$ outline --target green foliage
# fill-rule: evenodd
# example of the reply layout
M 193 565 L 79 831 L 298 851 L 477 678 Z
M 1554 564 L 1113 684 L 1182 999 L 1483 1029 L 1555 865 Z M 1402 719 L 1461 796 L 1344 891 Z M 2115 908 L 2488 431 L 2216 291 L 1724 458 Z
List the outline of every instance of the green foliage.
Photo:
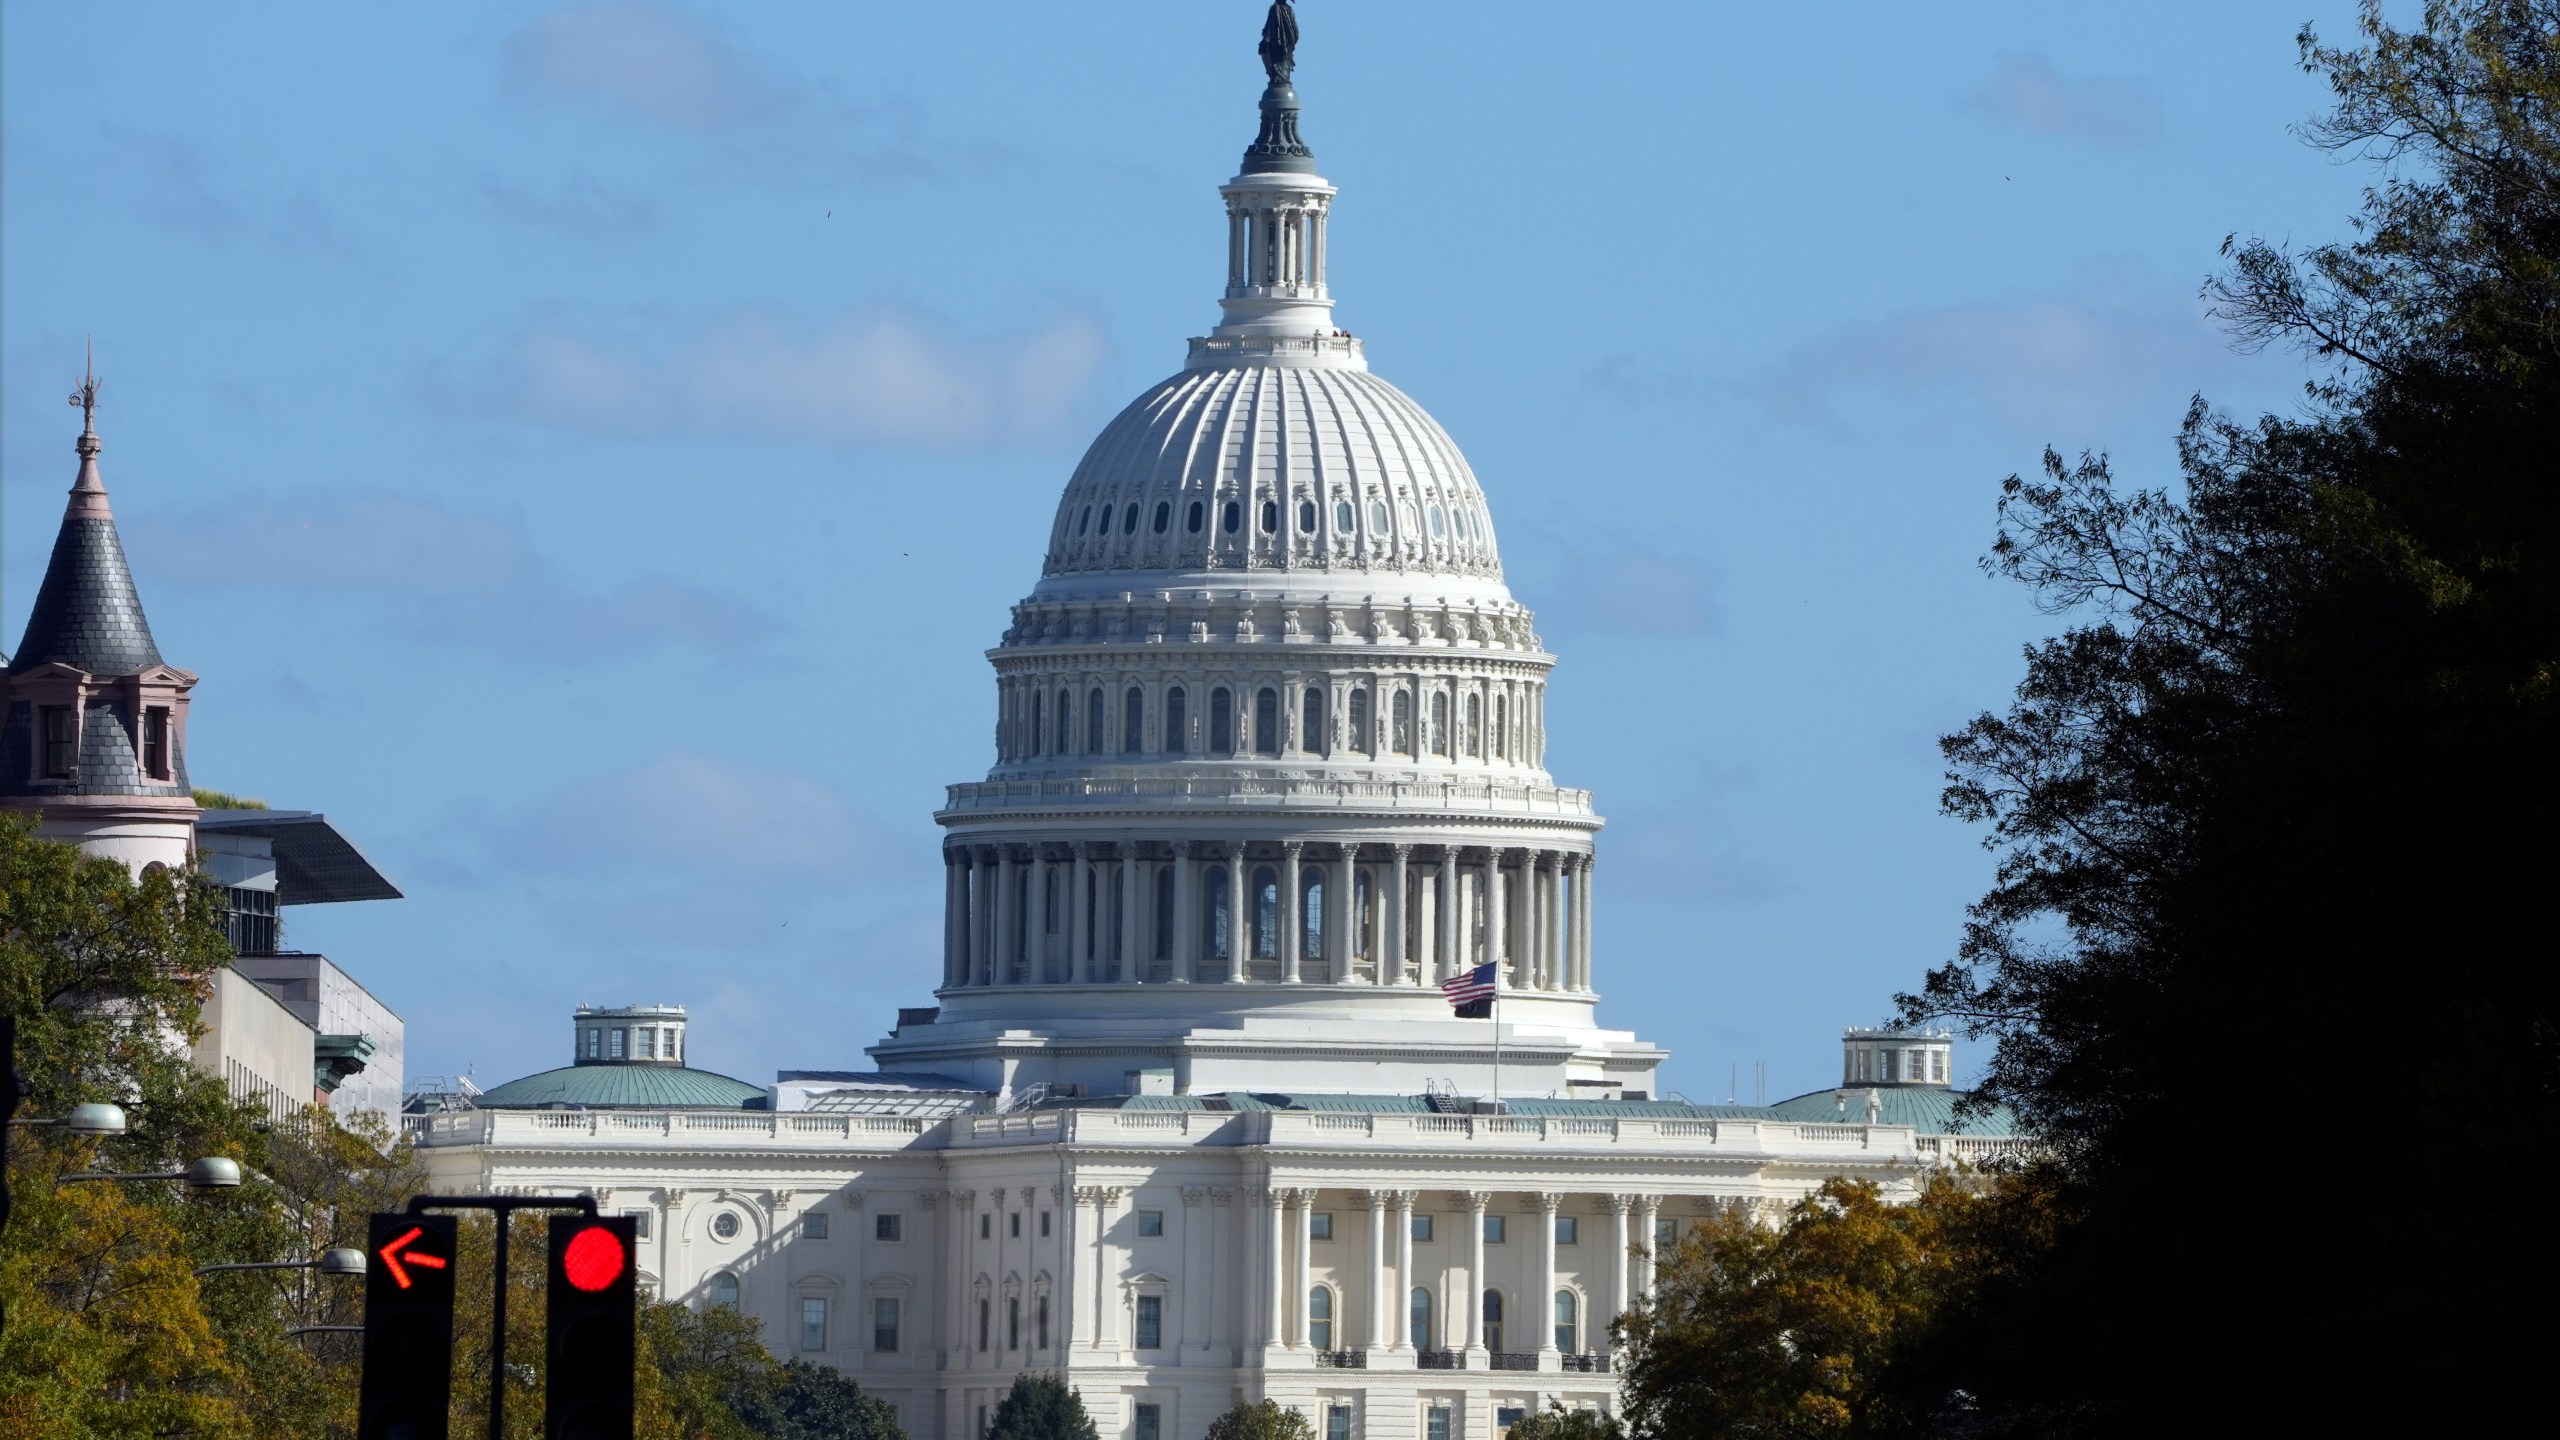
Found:
M 267 802 L 252 797 L 236 796 L 225 792 L 200 787 L 193 789 L 193 799 L 199 807 L 209 810 L 265 810 L 269 808 Z
M 1505 1431 L 1505 1440 L 1625 1440 L 1625 1429 L 1615 1417 L 1592 1410 L 1568 1410 L 1552 1399 L 1547 1410 L 1524 1417 Z
M 1238 1402 L 1213 1420 L 1207 1431 L 1206 1440 L 1314 1440 L 1313 1426 L 1304 1413 L 1269 1399 L 1251 1403 Z
M 1056 1375 L 1019 1375 L 991 1418 L 986 1440 L 1098 1440 L 1096 1429 L 1077 1392 Z
M 2213 1413 L 2235 1429 L 2457 1432 L 2543 1355 L 2546 1328 L 2481 1325 L 2484 1316 L 2540 1313 L 2560 1244 L 2538 1224 L 2415 1224 L 2392 1187 L 2340 1183 L 2340 1162 L 2421 1135 L 2432 1165 L 2486 1196 L 2540 1193 L 2560 1119 L 2560 975 L 2549 963 L 2551 878 L 2560 868 L 2560 401 L 2560 7 L 2551 0 L 2436 0 L 2405 30 L 2368 5 L 2357 49 L 2302 38 L 2303 62 L 2337 97 L 2308 138 L 2381 167 L 2350 242 L 2295 252 L 2238 242 L 2209 294 L 2245 343 L 2298 345 L 2322 370 L 2303 413 L 2240 424 L 2195 407 L 2179 443 L 2184 494 L 2126 491 L 2096 456 L 2007 482 L 1989 566 L 2074 623 L 2031 651 L 2014 702 L 1947 738 L 1949 813 L 1984 826 L 2000 864 L 1952 963 L 1903 1001 L 1908 1018 L 1951 1017 L 1998 1042 L 1983 1090 L 2020 1111 L 2044 1138 L 2052 1226 L 1985 1287 L 1942 1312 L 1934 1336 L 1898 1368 L 1916 1412 L 1961 1403 L 1973 1434 L 2153 1434 Z M 2198 1187 L 2246 1184 L 2247 1204 L 2198 1204 Z M 2267 1123 L 2238 1123 L 2241 1106 L 2278 1097 Z
M 730 1407 L 750 1431 L 769 1440 L 907 1440 L 889 1406 L 865 1394 L 857 1383 L 834 1368 L 795 1359 L 780 1366 L 766 1384 L 741 1389 L 730 1396 Z

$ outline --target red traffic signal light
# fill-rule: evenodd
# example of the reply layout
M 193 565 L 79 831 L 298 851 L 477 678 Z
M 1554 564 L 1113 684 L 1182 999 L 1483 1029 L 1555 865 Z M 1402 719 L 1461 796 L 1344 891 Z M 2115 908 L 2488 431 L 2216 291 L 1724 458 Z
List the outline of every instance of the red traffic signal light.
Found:
M 634 1375 L 638 1305 L 634 1261 L 636 1223 L 632 1217 L 555 1216 L 550 1222 L 549 1282 L 546 1290 L 547 1370 L 545 1382 L 545 1433 L 549 1440 L 631 1440 L 634 1428 Z
M 447 1435 L 458 1227 L 453 1216 L 378 1213 L 371 1217 L 369 1252 L 378 1263 L 367 1266 L 363 1364 L 357 1433 L 359 1440 L 442 1440 Z
M 576 1230 L 562 1254 L 562 1274 L 571 1286 L 582 1292 L 601 1292 L 621 1277 L 628 1265 L 627 1251 L 623 1242 L 611 1229 L 601 1225 L 589 1225 Z
M 425 1236 L 425 1226 L 412 1223 L 389 1241 L 377 1247 L 376 1254 L 388 1269 L 397 1289 L 410 1290 L 414 1283 L 410 1268 L 441 1270 L 448 1267 L 449 1259 L 423 1247 L 413 1251 L 409 1248 Z

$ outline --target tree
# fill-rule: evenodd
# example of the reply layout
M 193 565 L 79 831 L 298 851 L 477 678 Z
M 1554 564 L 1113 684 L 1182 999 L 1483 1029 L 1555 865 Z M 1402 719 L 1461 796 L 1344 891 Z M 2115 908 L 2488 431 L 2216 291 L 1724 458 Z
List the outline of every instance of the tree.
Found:
M 739 1390 L 730 1397 L 730 1407 L 750 1431 L 769 1440 L 906 1440 L 890 1407 L 865 1393 L 857 1383 L 834 1368 L 794 1359 L 780 1366 L 768 1383 Z
M 2337 96 L 2309 139 L 2382 166 L 2350 242 L 2296 253 L 2238 241 L 2209 295 L 2245 344 L 2297 344 L 2320 368 L 2303 413 L 2240 424 L 2194 406 L 2179 443 L 2184 495 L 2119 488 L 2104 457 L 2046 458 L 2041 477 L 2008 480 L 1989 566 L 2074 623 L 2031 650 L 2014 702 L 1947 738 L 1949 813 L 1986 827 L 2000 864 L 1952 962 L 1903 1002 L 1907 1018 L 1951 1017 L 1997 1042 L 1982 1093 L 2014 1106 L 2044 1140 L 2052 1229 L 1994 1281 L 1961 1298 L 1896 1373 L 1916 1411 L 1963 1400 L 1974 1433 L 2106 1434 L 2157 1431 L 2211 1412 L 2232 1426 L 2455 1429 L 2549 1347 L 2543 1280 L 2560 1267 L 2548 1228 L 2502 1217 L 2499 1198 L 2542 1193 L 2560 1123 L 2551 878 L 2560 865 L 2560 377 L 2560 7 L 2551 0 L 2436 0 L 2409 31 L 2366 9 L 2360 49 L 2302 39 L 2303 61 Z M 2365 1182 L 2352 1168 L 2412 1144 L 2486 1208 L 2461 1224 L 2420 1222 L 2398 1187 Z
M 1314 1429 L 1304 1412 L 1269 1399 L 1250 1403 L 1239 1401 L 1213 1420 L 1207 1431 L 1206 1440 L 1314 1440 Z
M 1616 1418 L 1593 1410 L 1567 1410 L 1558 1402 L 1551 1400 L 1547 1410 L 1525 1417 L 1508 1428 L 1504 1440 L 1624 1440 L 1625 1430 Z
M 1055 1375 L 1019 1375 L 990 1420 L 986 1440 L 1098 1440 L 1096 1429 L 1077 1392 Z

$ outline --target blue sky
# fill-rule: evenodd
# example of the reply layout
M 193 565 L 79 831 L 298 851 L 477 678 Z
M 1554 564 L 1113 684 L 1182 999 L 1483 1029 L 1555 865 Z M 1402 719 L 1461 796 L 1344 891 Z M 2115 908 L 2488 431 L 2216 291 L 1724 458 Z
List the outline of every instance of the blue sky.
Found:
M 199 673 L 190 756 L 196 782 L 330 813 L 407 888 L 406 901 L 293 911 L 291 939 L 334 955 L 407 1017 L 411 1075 L 474 1070 L 484 1083 L 562 1062 L 577 1002 L 689 1002 L 698 1063 L 761 1081 L 777 1068 L 846 1068 L 938 974 L 940 786 L 984 773 L 993 708 L 984 651 L 1035 577 L 1053 504 L 1087 438 L 1212 322 L 1224 251 L 1215 191 L 1253 131 L 1259 4 L 607 4 L 11 6 L 0 12 L 0 615 L 15 644 L 74 468 L 68 386 L 97 336 L 106 474 L 164 655 Z M 2190 395 L 2242 412 L 2296 403 L 2299 363 L 2232 353 L 2195 299 L 2225 234 L 2334 238 L 2365 179 L 2291 137 L 2322 92 L 2294 63 L 2301 23 L 2347 38 L 2348 5 L 1512 5 L 1303 3 L 1304 132 L 1341 193 L 1331 239 L 1339 318 L 1465 448 L 1493 504 L 1512 584 L 1561 658 L 1550 701 L 1551 768 L 1607 814 L 1595 914 L 1603 1017 L 1673 1048 L 1666 1085 L 1705 1100 L 1765 1060 L 1771 1099 L 1830 1083 L 1840 1025 L 1871 1022 L 1950 949 L 1991 864 L 1970 831 L 1937 815 L 1937 735 L 2008 694 L 2023 644 L 2057 624 L 1978 571 L 1999 480 L 2053 446 L 2110 451 L 2124 477 L 2165 483 Z

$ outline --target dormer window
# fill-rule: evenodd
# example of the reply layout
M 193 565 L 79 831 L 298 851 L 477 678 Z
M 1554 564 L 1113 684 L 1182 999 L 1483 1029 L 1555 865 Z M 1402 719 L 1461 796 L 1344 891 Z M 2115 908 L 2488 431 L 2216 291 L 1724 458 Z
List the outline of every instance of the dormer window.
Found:
M 144 713 L 142 759 L 145 777 L 166 781 L 171 778 L 171 711 L 165 707 L 150 707 Z
M 69 706 L 43 707 L 40 713 L 41 735 L 41 778 L 64 780 L 72 779 L 75 747 L 74 713 Z

